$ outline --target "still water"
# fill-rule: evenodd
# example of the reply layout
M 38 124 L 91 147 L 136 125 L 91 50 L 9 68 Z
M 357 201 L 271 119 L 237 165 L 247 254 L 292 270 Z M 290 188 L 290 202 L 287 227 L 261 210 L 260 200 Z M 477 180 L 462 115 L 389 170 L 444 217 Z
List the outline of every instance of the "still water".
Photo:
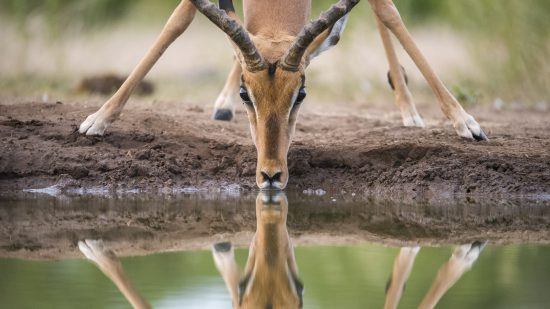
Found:
M 93 241 L 80 243 L 80 249 L 89 259 L 69 259 L 54 261 L 35 261 L 0 257 L 0 308 L 128 308 L 130 302 L 137 306 L 150 304 L 154 308 L 230 308 L 234 305 L 250 308 L 282 308 L 299 307 L 302 303 L 304 308 L 427 308 L 435 306 L 442 308 L 550 308 L 550 246 L 533 244 L 497 245 L 482 239 L 465 241 L 461 244 L 429 246 L 399 247 L 373 243 L 351 246 L 293 246 L 287 222 L 287 215 L 292 207 L 283 193 L 260 193 L 255 200 L 255 235 L 248 249 L 236 249 L 228 242 L 212 244 L 212 250 L 161 253 L 131 257 L 117 257 L 108 247 L 108 242 Z
M 316 247 L 296 248 L 296 259 L 304 285 L 304 308 L 382 308 L 385 301 L 385 287 L 400 249 L 371 244 L 353 247 Z M 488 246 L 482 252 L 470 271 L 464 274 L 452 288 L 444 295 L 439 303 L 439 308 L 548 308 L 550 304 L 550 247 L 540 246 Z M 110 280 L 91 264 L 83 260 L 71 260 L 44 262 L 5 259 L 0 261 L 0 298 L 3 308 L 128 308 L 128 303 Z M 153 254 L 149 256 L 121 258 L 123 267 L 142 295 L 156 308 L 231 308 L 230 296 L 214 265 L 210 251 Z M 452 247 L 424 248 L 419 251 L 400 303 L 400 308 L 416 308 L 430 288 L 439 268 L 448 260 L 453 251 Z M 245 263 L 247 250 L 236 250 L 236 258 L 241 266 Z

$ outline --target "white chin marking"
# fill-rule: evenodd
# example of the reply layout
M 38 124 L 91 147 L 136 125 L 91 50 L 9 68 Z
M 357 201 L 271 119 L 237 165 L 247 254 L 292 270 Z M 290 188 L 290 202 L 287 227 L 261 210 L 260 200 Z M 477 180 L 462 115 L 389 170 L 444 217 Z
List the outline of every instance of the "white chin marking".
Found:
M 279 203 L 282 199 L 282 194 L 279 190 L 279 192 L 270 193 L 264 192 L 260 192 L 260 196 L 263 203 L 268 203 L 272 202 Z
M 262 182 L 264 183 L 259 184 L 259 188 L 263 190 L 263 189 L 267 190 L 269 189 L 273 189 L 277 190 L 278 189 L 282 189 L 283 186 L 281 182 L 275 182 L 270 185 L 271 184 L 267 181 Z

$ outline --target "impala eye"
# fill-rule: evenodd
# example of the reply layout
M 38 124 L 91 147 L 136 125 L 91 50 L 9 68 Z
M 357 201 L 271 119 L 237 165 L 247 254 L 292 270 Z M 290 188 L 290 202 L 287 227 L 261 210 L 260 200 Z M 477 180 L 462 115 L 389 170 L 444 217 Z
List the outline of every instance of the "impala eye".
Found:
M 240 89 L 239 94 L 241 98 L 245 104 L 250 104 L 252 103 L 247 91 L 245 87 L 243 86 L 241 86 Z
M 301 87 L 298 93 L 295 104 L 301 104 L 305 98 L 307 94 L 305 88 L 306 87 Z

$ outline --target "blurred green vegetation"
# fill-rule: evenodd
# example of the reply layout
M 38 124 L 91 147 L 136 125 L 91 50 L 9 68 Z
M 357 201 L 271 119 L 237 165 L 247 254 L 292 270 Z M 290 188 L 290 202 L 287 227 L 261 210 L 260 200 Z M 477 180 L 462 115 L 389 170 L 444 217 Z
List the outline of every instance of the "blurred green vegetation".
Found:
M 295 252 L 301 278 L 305 285 L 304 308 L 383 308 L 385 296 L 384 289 L 392 270 L 393 263 L 399 249 L 372 244 L 350 247 L 298 247 Z M 550 300 L 550 296 L 546 291 L 549 281 L 550 265 L 546 262 L 550 256 L 550 247 L 537 245 L 512 245 L 508 246 L 488 246 L 480 255 L 476 262 L 443 297 L 439 304 L 440 308 L 543 308 Z M 111 281 L 89 262 L 84 260 L 32 261 L 9 259 L 0 259 L 0 271 L 3 277 L 0 281 L 0 297 L 4 308 L 128 308 L 127 302 Z M 138 290 L 155 308 L 196 308 L 199 303 L 202 308 L 230 308 L 230 300 L 222 279 L 216 269 L 210 251 L 174 252 L 135 257 L 122 258 L 122 263 L 130 279 Z M 429 289 L 440 267 L 450 258 L 453 247 L 425 247 L 420 250 L 400 303 L 400 308 L 416 308 Z M 238 265 L 245 265 L 249 250 L 239 249 L 235 253 Z
M 446 26 L 466 37 L 471 51 L 484 74 L 480 77 L 465 77 L 466 83 L 477 85 L 490 95 L 503 94 L 514 100 L 535 102 L 547 100 L 550 96 L 550 61 L 547 56 L 550 52 L 550 0 L 394 0 L 406 23 L 413 27 Z M 138 14 L 141 22 L 148 23 L 157 17 L 166 16 L 157 12 L 168 12 L 179 2 L 175 0 L 159 0 L 155 1 L 135 0 L 1 0 L 0 5 L 0 18 L 11 20 L 20 25 L 23 32 L 25 21 L 31 16 L 44 16 L 53 38 L 71 31 L 78 33 L 111 24 L 122 20 L 130 14 Z M 356 18 L 355 23 L 372 20 L 365 0 L 354 12 L 355 16 L 363 16 L 367 18 Z M 314 0 L 313 11 L 315 15 L 335 1 L 331 0 Z M 240 7 L 240 1 L 236 1 L 236 7 Z

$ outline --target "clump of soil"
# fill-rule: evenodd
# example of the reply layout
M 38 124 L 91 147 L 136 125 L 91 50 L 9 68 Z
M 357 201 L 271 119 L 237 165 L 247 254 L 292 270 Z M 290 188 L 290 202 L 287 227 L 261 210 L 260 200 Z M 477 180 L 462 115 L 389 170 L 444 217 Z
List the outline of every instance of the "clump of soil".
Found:
M 105 74 L 103 75 L 86 77 L 79 83 L 76 89 L 77 92 L 95 93 L 97 94 L 108 95 L 114 93 L 123 83 L 126 79 L 126 77 L 113 74 Z M 150 82 L 146 80 L 142 80 L 135 89 L 135 93 L 138 95 L 151 95 L 154 91 L 154 85 Z
M 548 114 L 524 112 L 520 118 L 516 113 L 495 112 L 479 110 L 474 113 L 483 125 L 491 140 L 487 142 L 475 142 L 459 139 L 449 125 L 442 123 L 423 129 L 401 127 L 398 118 L 394 121 L 373 120 L 352 116 L 322 116 L 305 113 L 298 122 L 295 140 L 289 153 L 290 189 L 322 188 L 328 191 L 332 190 L 411 198 L 462 195 L 521 195 L 546 196 L 550 191 L 550 125 Z M 191 186 L 204 187 L 216 187 L 225 183 L 238 183 L 243 191 L 255 189 L 254 177 L 256 161 L 256 153 L 248 132 L 248 122 L 243 114 L 237 114 L 236 121 L 230 123 L 211 120 L 209 111 L 196 107 L 184 109 L 178 113 L 161 113 L 148 110 L 127 108 L 120 120 L 114 123 L 103 137 L 91 137 L 78 134 L 77 128 L 81 121 L 98 107 L 86 108 L 71 104 L 50 104 L 29 102 L 12 105 L 0 105 L 0 191 L 15 191 L 23 189 L 48 187 L 67 177 L 72 179 L 71 185 L 78 187 L 103 187 L 116 190 L 124 188 L 154 191 Z

